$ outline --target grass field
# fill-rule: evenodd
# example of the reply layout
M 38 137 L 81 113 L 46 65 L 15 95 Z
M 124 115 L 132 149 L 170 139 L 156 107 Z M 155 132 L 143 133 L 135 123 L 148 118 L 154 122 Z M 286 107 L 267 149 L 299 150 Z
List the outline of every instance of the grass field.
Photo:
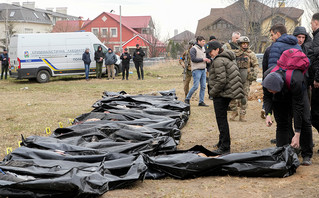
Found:
M 81 76 L 52 78 L 50 82 L 45 84 L 40 84 L 26 80 L 20 80 L 10 79 L 6 81 L 0 81 L 0 100 L 1 104 L 0 113 L 0 132 L 2 141 L 0 141 L 0 157 L 4 158 L 8 147 L 17 148 L 22 135 L 26 137 L 33 135 L 46 136 L 45 128 L 50 127 L 52 131 L 59 126 L 60 121 L 64 127 L 68 125 L 68 120 L 92 110 L 91 105 L 101 97 L 103 91 L 125 91 L 130 94 L 144 94 L 164 90 L 175 89 L 179 99 L 184 100 L 182 77 L 182 68 L 175 62 L 167 62 L 167 63 L 145 68 L 145 80 L 138 82 L 135 70 L 131 68 L 134 74 L 130 76 L 128 81 L 122 81 L 120 75 L 114 80 L 99 80 L 94 78 L 88 82 Z M 319 163 L 317 151 L 319 147 L 318 133 L 314 129 L 314 143 L 316 144 L 312 167 L 299 167 L 296 174 L 287 178 L 265 178 L 227 177 L 205 177 L 187 180 L 177 180 L 169 178 L 158 180 L 146 180 L 142 182 L 137 182 L 133 186 L 108 192 L 101 197 L 268 197 L 319 197 L 317 190 L 319 181 Z M 230 127 L 232 142 L 232 152 L 242 152 L 272 147 L 269 140 L 274 138 L 275 126 L 268 128 L 264 125 L 264 120 L 260 118 L 260 112 L 261 104 L 256 99 L 249 102 L 247 114 L 248 122 L 244 123 L 236 121 L 230 123 Z M 198 93 L 191 101 L 192 113 L 186 127 L 182 129 L 182 138 L 178 149 L 187 149 L 197 144 L 202 145 L 209 149 L 213 149 L 213 145 L 218 141 L 218 131 L 212 101 L 205 95 L 205 101 L 210 107 L 198 107 Z M 259 84 L 253 83 L 252 93 L 258 92 Z

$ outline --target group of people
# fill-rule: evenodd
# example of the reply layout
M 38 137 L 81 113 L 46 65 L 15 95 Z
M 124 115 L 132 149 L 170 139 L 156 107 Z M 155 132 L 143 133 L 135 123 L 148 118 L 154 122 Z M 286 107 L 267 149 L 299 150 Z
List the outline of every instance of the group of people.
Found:
M 103 61 L 107 69 L 107 80 L 116 78 L 115 77 L 115 72 L 114 74 L 115 68 L 115 64 L 118 60 L 115 54 L 111 48 L 108 49 L 106 53 L 102 51 L 102 46 L 98 46 L 97 52 L 96 50 L 94 54 L 94 59 L 96 62 L 96 78 L 101 80 L 102 76 L 102 71 Z M 133 54 L 133 60 L 138 76 L 138 80 L 142 79 L 143 81 L 144 79 L 143 60 L 143 58 L 145 54 L 143 50 L 139 45 L 140 44 L 136 44 L 136 48 Z M 129 74 L 130 61 L 132 57 L 129 53 L 127 48 L 125 48 L 123 53 L 121 54 L 120 58 L 122 61 L 122 80 L 128 80 Z M 92 62 L 90 56 L 89 48 L 87 48 L 83 54 L 82 59 L 84 63 L 86 79 L 87 81 L 89 80 L 90 64 Z
M 297 27 L 292 35 L 287 34 L 286 27 L 282 24 L 275 24 L 270 28 L 271 46 L 266 49 L 263 60 L 263 83 L 264 99 L 263 112 L 265 116 L 266 125 L 270 127 L 273 123 L 272 118 L 273 114 L 276 121 L 276 146 L 280 147 L 289 144 L 293 147 L 300 149 L 303 160 L 302 165 L 311 165 L 311 160 L 313 153 L 312 125 L 319 131 L 319 13 L 315 13 L 312 18 L 311 24 L 313 32 L 313 41 L 304 27 Z M 246 122 L 245 115 L 248 102 L 248 94 L 251 83 L 257 79 L 258 69 L 258 62 L 255 54 L 249 47 L 250 40 L 247 36 L 243 36 L 238 32 L 233 32 L 232 40 L 224 45 L 214 39 L 205 44 L 205 40 L 202 36 L 198 36 L 195 42 L 189 42 L 189 49 L 185 51 L 179 62 L 185 69 L 184 87 L 185 95 L 185 103 L 190 104 L 190 99 L 200 84 L 199 106 L 208 106 L 204 102 L 206 83 L 206 69 L 209 74 L 208 78 L 209 96 L 213 101 L 216 119 L 220 135 L 214 151 L 219 154 L 225 154 L 230 152 L 230 136 L 227 115 L 227 111 L 232 110 L 230 120 L 235 120 L 238 115 L 240 121 Z M 189 91 L 189 83 L 193 76 L 193 86 Z

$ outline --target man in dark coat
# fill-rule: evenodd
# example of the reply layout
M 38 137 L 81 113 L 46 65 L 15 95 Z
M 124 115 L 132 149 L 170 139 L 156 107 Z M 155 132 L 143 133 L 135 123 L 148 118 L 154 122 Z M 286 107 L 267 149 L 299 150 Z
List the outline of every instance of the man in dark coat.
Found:
M 319 133 L 319 13 L 315 13 L 312 18 L 311 25 L 313 32 L 313 41 L 311 47 L 312 54 L 310 55 L 311 65 L 309 71 L 309 81 L 311 85 L 312 89 L 311 100 L 311 110 L 312 124 L 316 129 Z
M 311 49 L 312 41 L 312 39 L 306 31 L 305 27 L 297 26 L 299 27 L 296 27 L 293 33 L 294 36 L 298 39 L 298 43 L 301 47 L 303 52 L 308 56 L 309 52 L 309 49 Z
M 5 79 L 7 79 L 7 75 L 9 63 L 9 57 L 7 53 L 7 51 L 5 48 L 3 51 L 3 54 L 1 54 L 0 59 L 2 67 L 1 70 L 1 80 L 3 79 L 3 75 L 5 75 Z
M 101 79 L 102 74 L 102 70 L 103 60 L 105 56 L 105 55 L 102 50 L 102 46 L 99 46 L 97 52 L 96 50 L 94 58 L 96 62 L 96 77 L 99 79 Z
M 268 115 L 266 119 L 266 125 L 269 127 L 273 124 L 270 116 L 274 111 L 274 116 L 277 124 L 276 131 L 276 146 L 280 147 L 289 144 L 298 149 L 300 144 L 301 148 L 301 154 L 303 158 L 302 165 L 311 165 L 311 159 L 313 152 L 312 131 L 310 119 L 310 107 L 303 74 L 301 70 L 294 70 L 291 80 L 289 89 L 285 81 L 285 73 L 281 70 L 274 72 L 270 71 L 274 68 L 272 67 L 265 72 L 265 78 L 262 84 L 264 88 L 264 101 L 266 114 Z M 291 115 L 293 115 L 295 132 L 293 137 L 291 140 L 290 128 L 292 124 Z
M 145 55 L 144 51 L 143 50 L 139 45 L 140 44 L 136 44 L 136 49 L 133 54 L 133 59 L 138 76 L 138 80 L 140 80 L 142 77 L 142 80 L 144 80 L 144 76 L 143 63 L 143 58 Z M 140 72 L 141 70 L 141 74 Z
M 85 69 L 86 80 L 88 81 L 89 80 L 89 76 L 90 66 L 91 60 L 89 50 L 89 48 L 86 48 L 86 49 L 82 56 L 82 59 L 84 63 Z
M 123 81 L 126 76 L 126 80 L 128 80 L 129 72 L 130 62 L 131 56 L 128 52 L 128 49 L 126 48 L 125 47 L 124 52 L 120 57 L 120 58 L 122 61 L 122 79 Z

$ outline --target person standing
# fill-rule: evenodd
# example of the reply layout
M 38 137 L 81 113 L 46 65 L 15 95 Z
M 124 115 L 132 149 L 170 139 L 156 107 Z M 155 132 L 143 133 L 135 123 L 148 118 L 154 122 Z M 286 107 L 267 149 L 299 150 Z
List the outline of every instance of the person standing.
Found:
M 267 66 L 268 66 L 267 70 L 271 67 L 276 66 L 279 59 L 284 51 L 288 49 L 293 49 L 291 48 L 302 50 L 300 46 L 296 37 L 292 35 L 288 35 L 286 27 L 282 24 L 274 24 L 270 29 L 270 33 L 271 39 L 273 42 L 269 50 L 268 62 Z M 294 132 L 292 126 L 292 112 L 291 112 L 287 115 L 289 115 L 288 119 L 290 120 L 288 130 L 290 135 L 289 135 L 291 140 L 294 136 Z M 271 114 L 267 113 L 266 114 L 266 120 L 271 118 Z M 277 100 L 273 102 L 276 105 L 280 105 L 280 101 Z M 263 91 L 265 95 L 265 88 L 263 88 Z M 271 142 L 273 143 L 275 142 L 272 138 Z
M 7 75 L 9 63 L 9 57 L 7 53 L 7 51 L 5 48 L 3 51 L 3 54 L 1 54 L 0 59 L 2 67 L 1 70 L 1 80 L 3 79 L 3 75 L 5 75 L 5 79 L 7 79 Z
M 219 142 L 215 145 L 217 148 L 214 152 L 218 154 L 226 154 L 230 152 L 230 148 L 231 142 L 230 137 L 229 126 L 227 118 L 227 111 L 229 104 L 232 99 L 240 99 L 244 97 L 243 85 L 241 79 L 238 67 L 235 62 L 236 58 L 235 53 L 232 51 L 223 49 L 221 44 L 217 41 L 207 43 L 206 50 L 214 60 L 211 67 L 209 74 L 209 83 L 211 87 L 210 95 L 213 99 L 214 106 L 216 119 L 218 127 L 220 133 L 219 138 Z
M 189 104 L 191 98 L 193 94 L 198 88 L 198 87 L 200 83 L 200 87 L 199 102 L 198 106 L 203 106 L 207 107 L 209 106 L 204 103 L 205 90 L 206 86 L 206 62 L 211 63 L 210 59 L 206 58 L 205 50 L 203 47 L 205 44 L 205 40 L 203 36 L 198 36 L 196 39 L 196 44 L 190 49 L 191 63 L 191 68 L 192 72 L 193 80 L 194 81 L 193 86 L 188 93 L 185 100 L 185 103 Z
M 104 55 L 104 54 L 102 50 L 102 46 L 98 46 L 98 50 L 95 53 L 94 60 L 95 58 L 96 64 L 96 77 L 99 79 L 101 79 L 102 73 L 103 60 L 105 56 Z
M 237 41 L 241 35 L 239 32 L 233 32 L 232 35 L 231 41 L 228 41 L 230 42 L 224 44 L 222 48 L 225 50 L 237 50 L 241 48 L 238 45 Z
M 206 70 L 207 68 L 206 76 L 207 88 L 208 96 L 209 94 L 209 92 L 211 88 L 210 87 L 208 81 L 209 83 L 208 77 L 209 79 L 209 72 L 212 62 L 208 63 L 206 63 Z M 209 42 L 216 41 L 218 40 L 216 38 L 213 34 L 211 37 L 210 35 Z M 213 61 L 210 56 L 209 53 L 206 53 L 206 58 L 211 59 L 209 60 Z M 209 96 L 209 97 L 210 100 L 214 99 L 213 98 Z
M 125 47 L 124 52 L 120 57 L 120 58 L 122 61 L 122 79 L 123 81 L 126 76 L 126 80 L 128 80 L 129 72 L 130 62 L 131 56 L 128 52 L 128 49 L 126 48 Z
M 278 61 L 278 66 L 269 68 L 265 73 L 265 78 L 262 83 L 264 90 L 264 101 L 266 114 L 269 115 L 273 112 L 277 124 L 276 129 L 276 146 L 280 147 L 290 143 L 292 147 L 299 148 L 301 145 L 301 154 L 303 158 L 302 165 L 311 165 L 311 160 L 313 153 L 312 130 L 311 124 L 309 100 L 307 95 L 306 84 L 303 72 L 301 68 L 307 68 L 309 65 L 309 61 L 306 55 L 301 50 L 293 49 L 288 49 L 284 53 Z M 267 115 L 266 120 L 266 124 L 269 128 L 273 123 L 271 117 Z M 295 130 L 291 139 L 290 129 L 292 126 L 292 121 L 291 116 L 293 116 Z M 288 67 L 297 69 L 291 70 L 287 69 Z
M 114 80 L 114 64 L 116 63 L 117 59 L 116 55 L 114 54 L 112 49 L 110 48 L 109 48 L 105 55 L 105 64 L 107 69 L 108 75 L 107 80 L 110 80 L 108 79 L 113 78 Z
M 307 55 L 308 55 L 309 51 L 310 48 L 311 50 L 312 40 L 312 39 L 306 31 L 305 27 L 299 26 L 297 27 L 296 27 L 293 33 L 293 35 L 297 38 L 298 42 L 298 43 L 301 47 L 303 52 Z
M 239 115 L 239 121 L 245 122 L 247 121 L 245 117 L 248 104 L 248 96 L 252 82 L 256 80 L 257 79 L 258 69 L 259 64 L 257 58 L 255 54 L 249 47 L 250 39 L 246 36 L 241 36 L 237 41 L 238 45 L 240 46 L 240 50 L 235 50 L 237 66 L 238 66 L 242 81 L 243 85 L 244 92 L 244 96 L 245 97 L 240 100 L 232 100 L 230 103 L 230 108 L 232 111 L 232 115 L 230 119 L 232 121 L 234 121 L 237 116 Z M 238 107 L 240 107 L 240 110 L 238 114 L 238 111 Z
M 184 89 L 185 97 L 185 99 L 189 91 L 189 86 L 192 76 L 191 65 L 191 61 L 190 50 L 193 46 L 194 45 L 194 41 L 190 40 L 192 41 L 189 41 L 189 45 L 188 49 L 184 52 L 182 56 L 179 60 L 179 64 L 182 65 L 182 66 L 184 70 L 183 75 Z
M 311 85 L 312 89 L 311 94 L 311 116 L 312 124 L 316 129 L 319 133 L 319 57 L 319 13 L 316 13 L 312 16 L 311 25 L 313 32 L 313 41 L 311 47 L 312 54 L 310 55 L 311 65 L 309 72 L 309 81 Z
M 143 63 L 143 58 L 145 55 L 144 51 L 143 50 L 139 45 L 140 44 L 136 44 L 136 48 L 133 54 L 133 59 L 138 76 L 138 80 L 140 80 L 142 77 L 142 80 L 144 80 L 144 76 Z
M 86 48 L 86 49 L 82 56 L 82 59 L 84 63 L 85 69 L 86 80 L 88 81 L 89 79 L 90 66 L 91 60 L 89 50 L 89 48 Z

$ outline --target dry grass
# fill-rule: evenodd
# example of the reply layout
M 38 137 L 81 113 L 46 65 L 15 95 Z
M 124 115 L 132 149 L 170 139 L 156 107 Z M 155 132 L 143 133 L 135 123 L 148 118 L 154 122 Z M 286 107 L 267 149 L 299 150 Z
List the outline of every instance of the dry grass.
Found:
M 0 81 L 0 100 L 1 104 L 0 113 L 0 132 L 2 140 L 0 144 L 0 158 L 5 156 L 7 147 L 17 148 L 21 133 L 25 137 L 33 135 L 45 136 L 45 128 L 50 126 L 52 130 L 58 127 L 58 122 L 62 122 L 65 127 L 69 119 L 92 110 L 91 105 L 101 97 L 103 91 L 119 91 L 123 90 L 131 94 L 143 94 L 161 90 L 175 89 L 179 99 L 184 100 L 182 77 L 182 69 L 176 61 L 145 68 L 145 81 L 137 81 L 135 69 L 130 69 L 135 73 L 129 77 L 129 81 L 122 81 L 120 76 L 113 80 L 101 80 L 93 79 L 88 82 L 82 77 L 71 77 L 55 78 L 45 84 L 31 83 L 27 80 L 19 81 L 11 79 L 7 81 Z M 205 177 L 187 180 L 177 180 L 169 178 L 160 180 L 145 180 L 127 188 L 108 192 L 102 197 L 236 197 L 300 197 L 319 197 L 317 190 L 319 180 L 318 165 L 319 161 L 317 152 L 319 141 L 316 131 L 314 135 L 315 151 L 312 167 L 299 167 L 296 174 L 287 178 L 257 178 L 235 177 Z M 274 139 L 275 127 L 267 128 L 260 116 L 261 103 L 256 102 L 256 97 L 252 97 L 253 100 L 249 101 L 249 105 L 247 113 L 248 123 L 230 122 L 230 126 L 232 142 L 232 152 L 242 152 L 270 147 L 269 139 Z M 202 145 L 209 149 L 218 141 L 218 131 L 214 113 L 212 101 L 208 99 L 206 94 L 205 102 L 211 106 L 207 108 L 197 106 L 197 95 L 191 102 L 192 113 L 189 122 L 182 131 L 182 137 L 179 149 L 187 149 L 197 144 Z M 254 83 L 251 90 L 259 89 L 260 85 Z

